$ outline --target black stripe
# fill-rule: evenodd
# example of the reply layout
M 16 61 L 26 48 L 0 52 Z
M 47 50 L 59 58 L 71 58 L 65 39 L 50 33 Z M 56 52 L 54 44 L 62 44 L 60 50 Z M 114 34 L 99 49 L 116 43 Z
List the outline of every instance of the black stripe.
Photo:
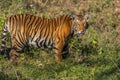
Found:
M 44 28 L 45 24 L 44 18 L 43 17 L 40 23 L 41 23 L 41 24 L 39 28 L 41 29 L 37 29 L 40 30 L 40 34 L 38 38 L 37 40 L 36 38 L 37 45 L 38 47 L 42 47 L 40 45 L 41 42 L 40 41 L 42 34 L 41 34 Z M 39 31 L 37 31 L 37 32 L 38 32 Z
M 34 34 L 31 40 L 32 42 L 37 32 L 36 29 L 37 26 L 35 25 L 38 23 L 38 19 L 40 18 L 36 17 L 35 18 L 35 19 L 33 27 L 35 27 L 32 31 L 33 35 Z
M 11 32 L 12 30 L 12 24 L 11 23 L 12 17 L 9 17 L 9 28 Z
M 14 26 L 15 33 L 12 34 L 17 34 L 17 33 L 19 29 L 19 19 L 18 15 L 15 15 L 16 25 L 17 26 Z
M 4 50 L 6 46 L 6 34 L 7 30 L 6 29 L 5 24 L 3 25 L 2 34 L 2 42 L 1 40 L 2 44 L 1 42 L 2 46 L 1 44 L 1 49 Z
M 30 15 L 26 16 L 25 20 L 26 19 L 24 23 L 25 23 L 25 26 L 28 30 L 29 28 L 30 23 L 31 19 L 31 16 Z
M 27 19 L 28 15 L 24 15 L 24 23 L 23 21 L 24 30 L 23 35 L 24 33 L 24 37 L 28 37 L 26 35 L 26 29 L 28 29 L 28 25 L 27 27 L 26 24 L 30 23 L 26 21 L 28 21 L 28 17 Z
M 21 37 L 20 33 L 18 33 L 18 37 L 21 45 L 24 45 L 25 44 L 23 40 L 25 39 L 22 40 L 22 35 Z
M 36 29 L 38 28 L 39 20 L 40 20 L 38 16 L 37 18 L 36 16 L 35 24 L 34 28 L 35 27 L 33 31 L 34 34 L 31 40 L 32 42 L 35 36 L 36 36 L 37 30 Z
M 57 25 L 55 24 L 57 24 L 55 19 L 53 19 L 53 21 L 55 28 L 55 32 L 57 28 Z
M 15 51 L 16 49 L 18 51 L 20 47 L 22 51 L 22 47 L 23 48 L 19 43 L 20 42 L 15 42 L 16 46 L 14 46 L 13 45 L 13 49 L 15 47 Z
M 37 26 L 35 30 L 37 34 L 39 31 L 40 31 L 38 39 L 35 40 L 38 41 L 39 41 L 41 37 L 40 33 L 41 35 L 41 31 L 43 28 L 44 21 L 43 20 L 39 21 L 39 25 L 38 23 L 39 27 L 38 28 Z M 42 29 L 39 29 L 40 28 Z
M 30 21 L 28 25 L 29 28 L 27 29 L 27 33 L 31 33 L 30 32 L 32 28 L 32 24 L 34 21 L 35 17 L 34 16 L 30 16 Z
M 23 44 L 22 44 L 16 39 L 14 40 L 17 40 L 13 43 L 11 43 L 17 45 L 12 47 L 16 47 L 16 49 L 18 45 L 19 48 L 23 48 Z
M 44 34 L 42 32 L 45 27 L 45 23 L 46 25 L 44 18 L 43 18 L 42 22 L 41 20 L 42 23 L 40 27 L 40 35 L 38 41 L 42 38 L 40 37 Z
M 46 45 L 47 42 L 46 41 L 50 40 L 49 39 L 50 33 L 51 35 L 50 30 L 50 26 L 51 25 L 47 24 L 47 28 L 45 33 L 45 45 L 47 48 L 48 44 Z
M 37 22 L 36 25 L 35 31 L 37 31 L 40 26 L 40 24 L 44 23 L 43 22 L 41 18 L 39 17 Z
M 23 36 L 20 31 L 19 35 L 21 40 L 24 45 L 25 43 L 24 33 Z
M 23 25 L 23 14 L 21 14 L 21 25 Z

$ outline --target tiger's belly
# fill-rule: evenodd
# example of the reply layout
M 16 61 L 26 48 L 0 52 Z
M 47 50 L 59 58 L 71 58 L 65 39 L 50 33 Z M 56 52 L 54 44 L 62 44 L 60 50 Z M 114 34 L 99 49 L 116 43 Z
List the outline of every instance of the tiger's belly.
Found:
M 29 41 L 28 44 L 31 48 L 33 46 L 34 47 L 38 47 L 36 42 L 34 41 Z
M 31 47 L 41 48 L 42 49 L 47 48 L 51 48 L 49 49 L 53 48 L 53 41 L 49 40 L 50 41 L 43 40 L 45 39 L 41 40 L 33 40 L 29 39 L 28 45 Z

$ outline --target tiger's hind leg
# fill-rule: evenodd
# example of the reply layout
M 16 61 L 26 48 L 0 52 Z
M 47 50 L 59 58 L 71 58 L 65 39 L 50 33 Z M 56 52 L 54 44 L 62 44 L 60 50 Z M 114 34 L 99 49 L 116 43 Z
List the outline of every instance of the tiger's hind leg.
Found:
M 10 61 L 15 62 L 17 62 L 18 61 L 20 56 L 20 52 L 21 52 L 24 45 L 22 44 L 20 40 L 15 37 L 11 39 L 12 45 L 11 46 L 11 50 L 9 54 L 10 58 Z
M 19 59 L 19 54 L 15 49 L 11 49 L 10 54 L 9 52 L 10 57 L 10 61 L 15 62 L 17 62 Z

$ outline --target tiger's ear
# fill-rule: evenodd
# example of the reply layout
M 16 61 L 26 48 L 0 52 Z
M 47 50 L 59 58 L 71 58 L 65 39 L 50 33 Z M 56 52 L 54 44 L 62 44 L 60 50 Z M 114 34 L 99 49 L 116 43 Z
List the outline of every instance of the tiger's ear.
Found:
M 87 22 L 89 22 L 91 15 L 90 14 L 86 14 L 85 17 L 84 17 Z

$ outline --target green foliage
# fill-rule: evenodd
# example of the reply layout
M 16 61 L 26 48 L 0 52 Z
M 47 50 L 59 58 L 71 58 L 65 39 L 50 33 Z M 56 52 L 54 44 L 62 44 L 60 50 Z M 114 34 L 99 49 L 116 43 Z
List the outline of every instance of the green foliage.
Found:
M 90 25 L 85 35 L 74 36 L 70 42 L 69 46 L 70 54 L 71 54 L 69 58 L 60 63 L 55 62 L 54 55 L 52 51 L 50 50 L 42 50 L 34 48 L 29 52 L 25 49 L 24 50 L 26 54 L 21 53 L 20 57 L 20 61 L 17 63 L 11 63 L 4 58 L 4 56 L 0 56 L 0 80 L 119 80 L 120 78 L 120 21 L 120 14 L 119 12 L 115 12 L 115 5 L 114 5 L 112 0 L 85 1 L 75 0 L 65 0 L 67 1 L 61 0 L 40 0 L 36 3 L 37 0 L 0 0 L 0 32 L 6 18 L 11 15 L 24 13 L 37 15 L 38 16 L 45 16 L 49 18 L 52 18 L 59 15 L 65 14 L 69 14 L 75 12 L 87 13 L 89 11 L 90 15 L 91 13 L 91 18 L 89 24 Z M 10 45 L 10 41 L 8 37 L 8 46 Z M 89 5 L 86 7 L 85 3 Z M 1 31 L 0 34 L 1 36 Z

